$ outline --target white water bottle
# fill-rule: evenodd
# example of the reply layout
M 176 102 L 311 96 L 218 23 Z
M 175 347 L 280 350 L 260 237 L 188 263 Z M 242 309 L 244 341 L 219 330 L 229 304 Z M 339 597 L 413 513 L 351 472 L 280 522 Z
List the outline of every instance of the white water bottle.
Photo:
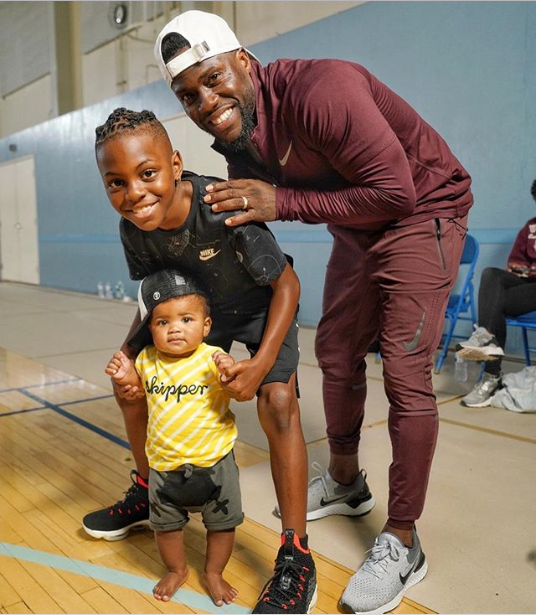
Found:
M 114 298 L 119 300 L 123 300 L 125 295 L 125 289 L 124 284 L 122 281 L 118 281 L 115 287 Z
M 110 283 L 108 282 L 107 281 L 104 287 L 105 297 L 107 299 L 112 299 L 114 298 L 112 288 Z
M 99 298 L 104 298 L 105 296 L 104 284 L 100 281 L 99 281 L 97 285 L 97 293 Z
M 461 382 L 467 382 L 468 378 L 467 362 L 455 355 L 455 371 L 454 376 L 456 381 Z

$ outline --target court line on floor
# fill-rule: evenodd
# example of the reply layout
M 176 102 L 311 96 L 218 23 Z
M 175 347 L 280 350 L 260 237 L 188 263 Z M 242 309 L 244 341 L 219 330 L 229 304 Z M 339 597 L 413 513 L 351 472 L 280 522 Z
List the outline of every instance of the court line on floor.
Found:
M 69 383 L 81 381 L 83 379 L 76 377 L 71 377 L 73 378 L 58 381 L 42 383 L 31 385 L 26 385 L 23 387 L 16 387 L 5 389 L 0 389 L 0 394 L 16 391 L 20 392 L 23 389 L 36 388 L 41 387 L 45 387 L 53 385 Z
M 144 577 L 59 555 L 53 554 L 3 542 L 0 542 L 0 555 L 41 565 L 65 571 L 127 588 L 151 595 L 155 582 Z M 191 590 L 180 588 L 170 600 L 194 609 L 200 609 L 209 613 L 235 613 L 240 615 L 250 613 L 251 610 L 235 604 L 216 607 L 210 598 Z
M 71 405 L 90 402 L 105 399 L 114 398 L 113 394 L 109 394 L 107 395 L 99 396 L 85 399 L 62 402 L 57 405 L 62 406 Z M 35 408 L 30 408 L 5 412 L 0 412 L 0 417 L 9 416 L 41 410 L 51 409 L 46 406 L 40 406 Z M 25 394 L 24 388 L 12 389 L 23 394 Z
M 130 446 L 128 442 L 117 436 L 61 408 L 60 406 L 71 405 L 79 403 L 85 403 L 96 400 L 112 398 L 112 394 L 79 400 L 70 401 L 64 402 L 58 405 L 47 401 L 27 390 L 41 385 L 29 385 L 31 386 L 9 389 L 9 391 L 17 391 L 29 397 L 35 401 L 43 405 L 44 407 L 27 410 L 21 410 L 0 414 L 0 418 L 21 413 L 45 409 L 50 409 L 88 429 L 123 447 L 130 451 Z M 455 426 L 462 427 L 488 434 L 507 438 L 532 444 L 536 444 L 536 439 L 473 425 L 460 421 L 439 417 L 439 421 Z M 363 425 L 363 429 L 374 428 L 388 423 L 387 419 L 383 419 L 367 425 Z M 456 397 L 452 399 L 448 399 L 437 402 L 438 406 L 454 401 Z M 52 384 L 75 382 L 82 379 L 77 378 L 73 380 L 67 380 Z M 321 438 L 306 444 L 310 445 L 325 438 Z M 8 389 L 0 392 L 8 392 Z
M 44 410 L 49 409 L 44 406 L 39 406 L 41 407 L 27 409 L 5 412 L 4 413 L 0 412 L 0 418 L 3 417 L 9 416 L 26 413 L 32 412 L 40 410 Z
M 439 422 L 444 423 L 463 428 L 467 428 L 476 431 L 487 434 L 511 439 L 532 444 L 536 444 L 536 439 L 517 435 L 506 432 L 475 425 L 442 417 L 439 417 Z M 371 428 L 388 424 L 388 419 L 383 419 L 367 425 L 363 425 L 362 429 Z
M 460 427 L 466 428 L 483 433 L 511 439 L 517 441 L 533 444 L 536 444 L 536 439 L 509 433 L 475 425 L 473 425 L 463 422 L 445 418 L 439 418 L 440 422 L 449 424 Z
M 475 431 L 487 434 L 510 439 L 531 444 L 536 444 L 536 439 L 509 433 L 463 422 L 441 417 L 439 417 L 439 422 L 449 424 L 457 427 L 466 428 Z M 363 430 L 389 424 L 387 419 L 383 419 L 367 425 L 363 425 L 362 430 Z M 327 441 L 327 437 L 323 437 L 309 442 L 307 442 L 307 446 L 313 445 L 323 441 Z
M 64 407 L 62 406 L 71 405 L 84 403 L 91 402 L 106 399 L 114 398 L 114 396 L 111 392 L 110 394 L 93 397 L 63 402 L 57 405 Z
M 129 450 L 130 450 L 130 446 L 128 442 L 117 436 L 83 419 L 63 409 L 57 405 L 47 401 L 32 393 L 24 388 L 21 388 L 20 391 L 35 401 L 43 405 L 66 418 L 71 420 L 95 433 L 102 436 L 111 441 Z

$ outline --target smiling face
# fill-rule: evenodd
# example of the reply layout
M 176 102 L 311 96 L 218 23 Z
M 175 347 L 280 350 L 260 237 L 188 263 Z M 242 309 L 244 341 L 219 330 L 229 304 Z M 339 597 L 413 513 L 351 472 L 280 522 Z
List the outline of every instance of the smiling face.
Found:
M 153 343 L 159 351 L 171 357 L 182 358 L 190 356 L 202 342 L 205 337 L 209 334 L 212 321 L 208 315 L 205 299 L 198 295 L 187 295 L 180 297 L 174 298 L 159 304 L 153 309 L 149 326 L 153 339 Z
M 97 163 L 110 202 L 118 213 L 144 231 L 151 231 L 158 228 L 169 229 L 177 228 L 185 217 L 183 210 L 185 203 L 175 183 L 180 178 L 182 170 L 182 161 L 177 151 L 173 152 L 169 140 L 164 136 L 141 130 L 122 132 L 99 145 L 97 149 Z
M 250 58 L 244 50 L 240 50 L 218 55 L 192 66 L 181 73 L 175 78 L 171 86 L 174 93 L 183 106 L 185 111 L 198 127 L 212 135 L 224 148 L 237 150 L 244 149 L 249 141 L 255 125 L 255 93 L 250 74 Z

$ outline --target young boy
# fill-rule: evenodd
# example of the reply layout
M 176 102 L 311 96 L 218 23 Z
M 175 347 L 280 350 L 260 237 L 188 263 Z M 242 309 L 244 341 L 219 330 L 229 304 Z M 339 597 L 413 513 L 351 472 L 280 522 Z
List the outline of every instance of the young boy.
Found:
M 149 331 L 154 344 L 146 346 L 138 355 L 135 364 L 121 351 L 114 354 L 105 371 L 118 385 L 145 390 L 149 413 L 146 449 L 150 467 L 149 480 L 150 521 L 161 557 L 169 571 L 152 590 L 156 599 L 168 601 L 188 577 L 182 531 L 188 521 L 188 512 L 201 512 L 207 532 L 206 562 L 203 579 L 217 606 L 234 602 L 238 592 L 224 580 L 222 574 L 232 552 L 235 529 L 243 520 L 237 467 L 232 450 L 237 434 L 234 417 L 229 408 L 229 396 L 223 388 L 214 357 L 222 369 L 230 367 L 235 361 L 218 349 L 203 342 L 211 330 L 211 320 L 206 297 L 193 281 L 172 270 L 162 270 L 145 278 L 140 286 L 139 299 L 140 313 L 146 315 L 127 343 L 136 346 L 144 345 Z
M 252 358 L 238 362 L 226 370 L 229 394 L 240 401 L 257 397 L 258 416 L 269 443 L 271 468 L 282 521 L 282 545 L 277 556 L 274 574 L 253 612 L 286 612 L 307 613 L 316 600 L 316 580 L 315 565 L 307 545 L 306 526 L 307 488 L 307 453 L 301 428 L 296 388 L 296 372 L 299 358 L 296 315 L 300 290 L 298 278 L 267 227 L 260 223 L 231 228 L 223 223 L 232 213 L 215 214 L 204 202 L 205 187 L 216 180 L 184 172 L 180 153 L 173 151 L 166 130 L 150 111 L 134 112 L 121 108 L 114 111 L 103 126 L 96 128 L 96 151 L 97 163 L 111 204 L 121 216 L 120 233 L 131 277 L 138 280 L 164 268 L 177 268 L 203 282 L 208 291 L 214 326 L 206 341 L 228 352 L 233 341 L 244 342 Z M 145 451 L 147 408 L 144 397 L 136 398 L 137 389 L 116 388 L 116 397 L 123 412 L 127 433 L 137 468 L 134 482 L 123 500 L 108 508 L 86 515 L 83 522 L 85 530 L 94 537 L 116 540 L 125 537 L 131 528 L 146 522 L 148 466 Z M 137 350 L 124 342 L 121 350 L 131 359 L 136 358 Z M 138 326 L 141 317 L 137 314 L 131 330 Z M 243 208 L 247 210 L 248 198 L 240 198 Z

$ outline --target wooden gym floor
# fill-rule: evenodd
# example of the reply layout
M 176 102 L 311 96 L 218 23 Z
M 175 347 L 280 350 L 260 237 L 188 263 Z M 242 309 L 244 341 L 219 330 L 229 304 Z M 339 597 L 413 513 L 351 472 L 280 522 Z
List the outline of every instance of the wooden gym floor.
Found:
M 152 599 L 151 588 L 164 572 L 150 531 L 133 532 L 128 539 L 114 543 L 90 539 L 80 527 L 85 513 L 116 501 L 128 487 L 132 463 L 121 418 L 101 368 L 126 333 L 135 306 L 100 301 L 93 297 L 2 282 L 0 292 L 0 613 L 248 613 L 271 572 L 279 541 L 277 519 L 270 513 L 275 501 L 268 468 L 268 453 L 252 407 L 242 403 L 236 410 L 241 438 L 236 448 L 247 520 L 238 530 L 236 546 L 225 577 L 240 590 L 236 605 L 217 609 L 209 599 L 200 581 L 205 543 L 203 526 L 195 517 L 185 531 L 190 579 L 167 605 Z M 536 457 L 536 415 L 518 415 L 497 409 L 481 409 L 477 412 L 459 407 L 459 399 L 472 385 L 456 383 L 446 367 L 436 383 L 442 425 L 427 507 L 418 529 L 431 569 L 426 579 L 412 589 L 394 613 L 530 613 L 536 604 L 534 519 L 536 511 L 534 476 Z M 384 522 L 389 448 L 386 425 L 386 403 L 382 395 L 381 367 L 370 361 L 370 408 L 363 436 L 364 460 L 378 504 L 365 519 L 329 518 L 308 525 L 318 569 L 319 598 L 314 613 L 336 613 L 338 597 Z M 313 331 L 302 330 L 300 375 L 302 415 L 310 459 L 326 463 L 327 455 L 319 393 L 319 373 L 312 355 Z
M 171 604 L 165 605 L 151 598 L 151 587 L 164 572 L 150 531 L 134 532 L 127 540 L 116 542 L 91 540 L 80 527 L 80 520 L 87 511 L 112 503 L 125 486 L 125 477 L 132 464 L 119 414 L 114 411 L 114 401 L 108 392 L 96 386 L 5 350 L 0 350 L 0 473 L 2 477 L 0 496 L 0 602 L 2 613 L 162 613 L 249 612 L 260 590 L 270 575 L 279 540 L 276 533 L 249 519 L 238 529 L 236 545 L 225 577 L 240 590 L 236 606 L 218 609 L 210 602 L 200 581 L 205 544 L 203 524 L 196 517 L 186 529 L 187 556 L 191 569 L 190 579 Z M 325 557 L 317 555 L 320 591 L 316 613 L 337 612 L 337 602 L 351 571 Z M 267 460 L 267 452 L 239 442 L 236 449 L 239 466 L 244 468 Z M 407 601 L 397 613 L 431 612 Z

